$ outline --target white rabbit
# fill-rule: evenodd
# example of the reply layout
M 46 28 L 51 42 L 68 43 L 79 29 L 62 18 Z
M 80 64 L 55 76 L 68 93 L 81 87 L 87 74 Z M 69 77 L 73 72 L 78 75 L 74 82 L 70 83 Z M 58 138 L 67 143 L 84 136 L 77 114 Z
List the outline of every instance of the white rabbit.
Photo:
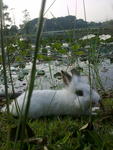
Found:
M 66 86 L 64 89 L 58 90 L 34 90 L 32 94 L 30 106 L 28 116 L 30 118 L 35 118 L 35 119 L 41 116 L 60 115 L 71 115 L 76 116 L 85 115 L 89 114 L 91 109 L 90 108 L 91 104 L 96 104 L 99 102 L 100 98 L 99 94 L 94 90 L 90 88 L 89 84 L 85 83 L 82 78 L 78 73 L 76 76 L 76 71 L 74 70 L 71 71 L 72 75 L 72 76 L 66 72 L 62 71 L 61 72 L 63 79 L 64 82 Z M 19 110 L 22 110 L 23 103 L 25 94 L 24 92 L 22 95 L 17 98 L 16 103 L 18 104 L 19 108 Z M 14 101 L 10 104 L 9 108 L 11 113 L 16 116 L 18 115 L 17 110 L 15 105 L 15 101 Z M 26 103 L 26 98 L 23 109 L 22 114 L 24 114 L 25 107 Z M 5 107 L 1 110 L 5 111 Z

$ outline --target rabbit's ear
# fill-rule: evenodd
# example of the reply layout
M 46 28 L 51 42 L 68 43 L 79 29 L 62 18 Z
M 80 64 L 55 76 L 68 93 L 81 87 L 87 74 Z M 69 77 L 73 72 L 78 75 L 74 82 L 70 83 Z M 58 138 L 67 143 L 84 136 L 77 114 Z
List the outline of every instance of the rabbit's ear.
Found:
M 72 76 L 66 72 L 65 72 L 61 70 L 61 73 L 63 81 L 65 85 L 69 85 L 72 79 Z
M 80 76 L 80 71 L 79 70 L 74 68 L 74 69 L 71 70 L 72 76 L 74 75 L 79 76 Z

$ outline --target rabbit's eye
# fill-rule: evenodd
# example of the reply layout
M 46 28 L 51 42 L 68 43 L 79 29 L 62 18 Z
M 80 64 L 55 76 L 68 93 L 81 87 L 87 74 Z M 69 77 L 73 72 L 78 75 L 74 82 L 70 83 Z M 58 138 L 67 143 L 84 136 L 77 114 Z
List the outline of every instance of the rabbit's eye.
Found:
M 81 90 L 77 90 L 76 92 L 77 96 L 83 96 L 83 91 Z

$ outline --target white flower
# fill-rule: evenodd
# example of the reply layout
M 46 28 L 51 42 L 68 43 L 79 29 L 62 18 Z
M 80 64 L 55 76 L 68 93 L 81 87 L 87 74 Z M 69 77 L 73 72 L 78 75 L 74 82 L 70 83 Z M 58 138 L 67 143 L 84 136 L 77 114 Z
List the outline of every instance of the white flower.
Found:
M 64 43 L 61 45 L 65 48 L 68 48 L 69 46 L 69 44 L 68 43 Z
M 100 40 L 106 40 L 112 37 L 111 36 L 111 35 L 106 34 L 108 35 L 106 35 L 104 34 L 99 36 Z
M 85 36 L 81 39 L 83 40 L 90 39 L 96 36 L 97 35 L 91 34 Z

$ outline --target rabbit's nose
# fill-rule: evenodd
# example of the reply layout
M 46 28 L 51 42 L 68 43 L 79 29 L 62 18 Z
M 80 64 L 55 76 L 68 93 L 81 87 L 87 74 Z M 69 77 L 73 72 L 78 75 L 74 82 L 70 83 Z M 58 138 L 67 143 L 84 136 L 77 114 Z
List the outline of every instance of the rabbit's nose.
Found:
M 100 100 L 98 101 L 92 101 L 92 106 L 99 106 L 100 108 Z

